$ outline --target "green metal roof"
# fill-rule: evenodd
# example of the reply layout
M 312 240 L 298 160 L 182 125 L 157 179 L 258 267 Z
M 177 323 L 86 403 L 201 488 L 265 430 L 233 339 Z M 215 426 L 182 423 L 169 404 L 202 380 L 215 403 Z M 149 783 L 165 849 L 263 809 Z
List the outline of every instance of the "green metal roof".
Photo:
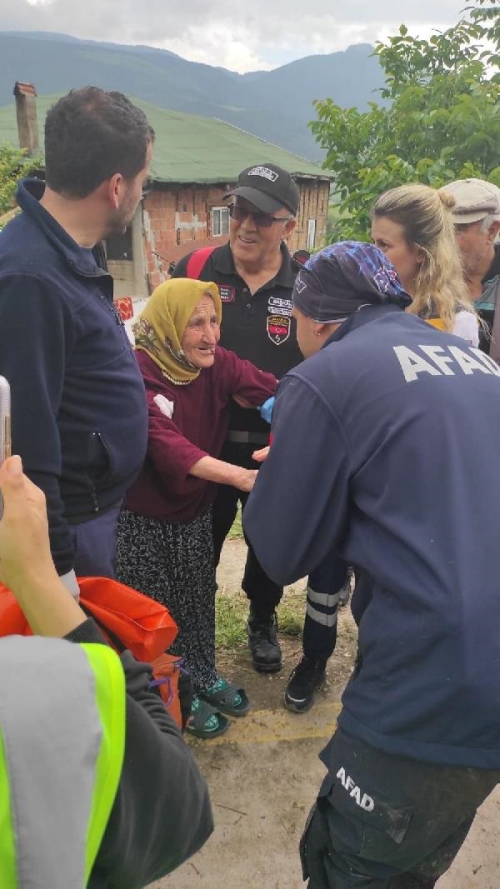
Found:
M 159 183 L 197 183 L 204 184 L 234 182 L 242 169 L 253 164 L 268 162 L 277 164 L 296 176 L 330 178 L 329 174 L 319 166 L 222 121 L 163 109 L 148 103 L 133 99 L 134 103 L 143 109 L 156 133 L 156 139 L 151 178 Z M 0 107 L 0 143 L 7 142 L 19 146 L 14 99 L 12 105 Z M 56 96 L 38 96 L 37 107 L 40 135 L 40 144 L 43 145 L 43 123 L 48 109 L 60 97 Z

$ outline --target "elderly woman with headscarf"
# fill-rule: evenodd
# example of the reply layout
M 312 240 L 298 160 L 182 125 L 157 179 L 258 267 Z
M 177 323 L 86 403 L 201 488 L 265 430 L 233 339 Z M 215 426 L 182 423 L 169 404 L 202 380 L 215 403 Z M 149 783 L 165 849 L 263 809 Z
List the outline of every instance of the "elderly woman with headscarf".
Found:
M 251 490 L 257 472 L 229 464 L 218 459 L 227 431 L 231 399 L 250 407 L 259 407 L 272 396 L 276 387 L 276 378 L 218 346 L 221 316 L 221 302 L 217 284 L 177 278 L 158 286 L 134 326 L 136 356 L 144 379 L 149 411 L 149 434 L 147 458 L 141 474 L 128 493 L 118 526 L 117 578 L 166 605 L 180 628 L 172 651 L 183 657 L 192 678 L 195 694 L 188 730 L 200 737 L 215 737 L 230 725 L 223 714 L 242 716 L 250 707 L 245 692 L 218 676 L 215 664 L 215 574 L 213 555 L 211 507 L 219 483 L 232 485 L 243 491 Z

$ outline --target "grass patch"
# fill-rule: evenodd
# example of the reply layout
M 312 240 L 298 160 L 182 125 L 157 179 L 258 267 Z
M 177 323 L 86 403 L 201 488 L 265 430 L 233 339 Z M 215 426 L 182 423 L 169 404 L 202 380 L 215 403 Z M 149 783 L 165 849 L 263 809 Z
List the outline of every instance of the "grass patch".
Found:
M 239 505 L 237 514 L 234 522 L 227 536 L 227 539 L 237 539 L 243 537 L 242 522 L 242 517 L 241 508 Z
M 216 647 L 220 649 L 224 649 L 236 647 L 246 642 L 246 622 L 248 610 L 247 602 L 236 596 L 229 596 L 218 593 L 216 597 Z
M 279 632 L 285 635 L 292 636 L 298 636 L 302 634 L 305 616 L 306 600 L 305 591 L 301 590 L 299 591 L 291 590 L 286 593 L 279 606 L 278 611 L 278 620 Z
M 230 649 L 247 644 L 246 624 L 248 613 L 248 601 L 245 595 L 229 595 L 220 592 L 216 596 L 216 645 L 218 649 Z M 286 593 L 278 609 L 278 620 L 279 632 L 284 635 L 295 637 L 301 635 L 305 616 L 305 592 L 301 590 L 290 589 Z

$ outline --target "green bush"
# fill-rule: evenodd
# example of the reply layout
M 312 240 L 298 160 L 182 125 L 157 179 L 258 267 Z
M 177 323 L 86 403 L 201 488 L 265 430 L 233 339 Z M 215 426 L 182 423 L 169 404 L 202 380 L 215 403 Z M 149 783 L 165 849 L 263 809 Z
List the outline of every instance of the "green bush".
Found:
M 477 0 L 475 8 L 468 8 L 469 18 L 460 20 L 457 25 L 426 40 L 421 40 L 410 35 L 405 25 L 401 25 L 398 34 L 377 45 L 375 52 L 385 73 L 385 86 L 381 92 L 383 103 L 371 102 L 368 112 L 342 108 L 329 99 L 314 102 L 318 118 L 310 124 L 320 146 L 327 151 L 324 166 L 335 174 L 335 186 L 339 199 L 331 240 L 348 238 L 367 239 L 370 229 L 370 211 L 378 195 L 390 188 L 417 180 L 437 188 L 452 180 L 474 176 L 500 184 L 499 146 L 500 140 L 500 7 L 491 0 Z

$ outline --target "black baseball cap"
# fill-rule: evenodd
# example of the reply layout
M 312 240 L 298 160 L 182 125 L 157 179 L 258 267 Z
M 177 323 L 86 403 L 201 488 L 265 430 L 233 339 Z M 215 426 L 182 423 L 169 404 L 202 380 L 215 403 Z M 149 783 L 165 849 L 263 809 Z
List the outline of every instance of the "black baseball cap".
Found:
M 291 175 L 281 167 L 270 163 L 255 165 L 245 169 L 239 175 L 237 185 L 234 189 L 224 196 L 225 199 L 234 196 L 240 197 L 248 201 L 262 211 L 268 213 L 272 213 L 284 207 L 290 210 L 292 214 L 296 215 L 299 203 L 299 190 Z

